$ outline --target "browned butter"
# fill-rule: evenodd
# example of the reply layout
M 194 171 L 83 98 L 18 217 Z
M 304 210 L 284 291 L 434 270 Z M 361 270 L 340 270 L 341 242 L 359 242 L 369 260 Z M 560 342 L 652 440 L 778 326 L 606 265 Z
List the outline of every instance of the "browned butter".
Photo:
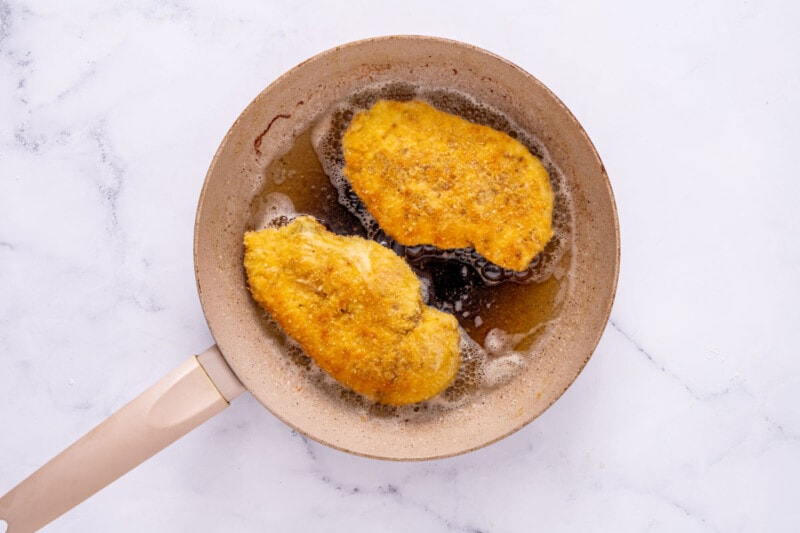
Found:
M 509 381 L 537 355 L 537 343 L 548 331 L 547 325 L 556 318 L 569 283 L 571 214 L 569 192 L 563 176 L 548 158 L 545 147 L 503 115 L 461 94 L 441 89 L 425 89 L 403 84 L 376 86 L 354 95 L 320 120 L 327 123 L 313 126 L 298 136 L 287 153 L 271 161 L 263 170 L 263 187 L 251 203 L 249 229 L 255 229 L 297 214 L 311 214 L 336 233 L 376 238 L 404 256 L 423 282 L 429 304 L 456 316 L 465 333 L 462 368 L 454 384 L 437 398 L 419 405 L 397 408 L 374 404 L 343 388 L 315 368 L 310 359 L 289 339 L 284 338 L 287 355 L 293 362 L 308 369 L 310 379 L 329 392 L 373 415 L 398 416 L 408 419 L 461 404 L 480 394 L 482 389 L 495 387 Z M 517 138 L 535 155 L 541 158 L 549 172 L 555 196 L 553 223 L 555 234 L 548 247 L 533 261 L 528 273 L 508 273 L 499 283 L 481 274 L 482 265 L 473 259 L 464 261 L 465 254 L 428 254 L 398 246 L 380 232 L 370 231 L 356 215 L 341 202 L 343 192 L 334 186 L 320 161 L 319 153 L 330 160 L 340 157 L 341 145 L 336 142 L 356 110 L 368 107 L 379 98 L 409 99 L 420 98 L 440 109 L 495 128 Z M 274 335 L 282 334 L 266 314 L 263 325 Z M 325 129 L 320 141 L 320 126 Z

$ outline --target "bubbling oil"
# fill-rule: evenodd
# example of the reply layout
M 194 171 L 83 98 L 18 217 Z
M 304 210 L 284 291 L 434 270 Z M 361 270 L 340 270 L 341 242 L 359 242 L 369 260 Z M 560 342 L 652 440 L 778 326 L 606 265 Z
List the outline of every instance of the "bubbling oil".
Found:
M 367 416 L 405 421 L 421 420 L 472 401 L 488 390 L 503 386 L 522 372 L 536 355 L 550 323 L 556 319 L 568 287 L 571 261 L 570 234 L 572 215 L 568 188 L 562 173 L 550 159 L 543 145 L 504 115 L 462 94 L 438 88 L 423 88 L 405 84 L 387 84 L 368 88 L 335 107 L 312 127 L 299 135 L 287 153 L 271 161 L 263 170 L 263 187 L 250 204 L 249 230 L 283 225 L 300 214 L 313 215 L 335 233 L 374 239 L 404 257 L 420 279 L 426 303 L 457 317 L 461 330 L 462 365 L 453 384 L 433 399 L 409 406 L 388 406 L 371 401 L 339 384 L 315 365 L 296 342 L 285 334 L 266 312 L 262 312 L 262 324 L 269 334 L 280 341 L 288 363 L 305 372 L 310 382 L 328 395 Z M 441 251 L 431 246 L 405 247 L 393 241 L 378 227 L 342 175 L 341 135 L 356 112 L 369 107 L 380 98 L 400 100 L 421 99 L 439 109 L 494 128 L 515 137 L 544 162 L 555 195 L 553 221 L 554 237 L 524 272 L 508 271 L 490 263 L 471 249 Z
M 461 263 L 470 266 L 486 286 L 510 281 L 520 283 L 540 282 L 548 277 L 553 266 L 564 252 L 569 232 L 570 210 L 562 173 L 552 162 L 544 146 L 508 117 L 464 94 L 439 88 L 428 88 L 402 83 L 389 83 L 369 87 L 336 106 L 317 124 L 312 133 L 312 143 L 327 175 L 337 190 L 339 203 L 346 207 L 362 224 L 368 237 L 388 246 L 412 264 L 426 264 L 432 261 Z M 542 160 L 549 175 L 554 194 L 553 236 L 543 251 L 534 258 L 527 268 L 519 271 L 504 268 L 489 261 L 472 248 L 442 250 L 432 245 L 404 246 L 385 233 L 357 195 L 343 173 L 344 165 L 342 138 L 345 130 L 356 113 L 370 107 L 380 99 L 402 101 L 421 100 L 440 110 L 505 133 L 522 143 L 532 154 Z

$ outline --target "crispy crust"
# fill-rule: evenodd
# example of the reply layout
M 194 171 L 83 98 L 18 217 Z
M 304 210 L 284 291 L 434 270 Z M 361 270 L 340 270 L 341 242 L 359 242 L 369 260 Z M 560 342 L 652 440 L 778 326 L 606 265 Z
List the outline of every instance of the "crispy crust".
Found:
M 245 267 L 251 293 L 254 298 L 321 368 L 344 385 L 378 402 L 395 405 L 414 403 L 433 397 L 447 387 L 454 379 L 460 364 L 460 334 L 455 317 L 426 306 L 422 301 L 420 283 L 408 265 L 390 250 L 364 238 L 339 236 L 329 232 L 311 217 L 304 216 L 279 229 L 271 228 L 245 234 Z
M 432 244 L 442 249 L 473 247 L 488 260 L 505 268 L 524 270 L 552 237 L 553 194 L 547 172 L 542 164 L 523 144 L 504 133 L 440 111 L 421 101 L 400 102 L 381 100 L 368 110 L 357 113 L 343 136 L 344 174 L 368 210 L 387 234 L 403 245 Z

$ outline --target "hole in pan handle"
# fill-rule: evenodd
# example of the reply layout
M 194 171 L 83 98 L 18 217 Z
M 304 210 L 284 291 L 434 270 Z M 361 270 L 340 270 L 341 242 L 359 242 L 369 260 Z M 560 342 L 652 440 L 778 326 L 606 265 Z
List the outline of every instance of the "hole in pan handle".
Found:
M 230 401 L 245 390 L 229 368 L 215 345 L 199 356 L 189 358 L 159 381 L 100 424 L 0 498 L 0 531 L 7 533 L 27 533 L 36 531 L 95 493 L 227 407 Z

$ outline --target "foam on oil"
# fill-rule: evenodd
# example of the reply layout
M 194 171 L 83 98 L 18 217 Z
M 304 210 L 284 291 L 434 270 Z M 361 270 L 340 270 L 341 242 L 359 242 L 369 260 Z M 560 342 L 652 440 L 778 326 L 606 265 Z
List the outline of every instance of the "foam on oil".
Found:
M 454 261 L 471 266 L 487 286 L 511 280 L 518 283 L 538 282 L 548 277 L 553 266 L 564 252 L 569 234 L 571 208 L 562 173 L 552 161 L 544 145 L 516 124 L 512 119 L 464 94 L 441 89 L 394 83 L 371 86 L 333 107 L 313 128 L 311 141 L 327 175 L 337 191 L 338 201 L 360 221 L 368 237 L 389 246 L 411 263 L 423 263 L 431 260 Z M 414 99 L 424 101 L 438 109 L 503 132 L 521 142 L 534 155 L 542 160 L 549 174 L 554 194 L 553 236 L 543 252 L 536 256 L 527 268 L 521 271 L 505 269 L 487 260 L 472 248 L 441 250 L 431 245 L 403 246 L 384 232 L 353 190 L 344 173 L 344 159 L 341 142 L 343 134 L 355 114 L 370 107 L 381 98 L 402 101 Z
M 332 109 L 309 130 L 301 134 L 287 153 L 271 162 L 263 171 L 263 188 L 252 202 L 249 230 L 284 225 L 299 214 L 311 214 L 336 233 L 374 239 L 391 248 L 407 260 L 421 281 L 424 302 L 456 316 L 461 326 L 462 364 L 454 383 L 437 397 L 422 403 L 400 407 L 377 404 L 343 387 L 317 367 L 296 343 L 284 334 L 268 314 L 262 312 L 264 328 L 281 341 L 287 362 L 306 374 L 308 380 L 327 394 L 368 416 L 400 421 L 421 420 L 479 399 L 482 394 L 507 384 L 522 372 L 537 355 L 551 323 L 556 319 L 569 283 L 571 259 L 570 238 L 572 211 L 566 179 L 550 158 L 544 146 L 508 117 L 462 94 L 438 88 L 426 88 L 403 84 L 375 85 L 356 94 Z M 490 263 L 471 249 L 441 251 L 431 246 L 405 247 L 395 242 L 381 230 L 352 191 L 342 173 L 341 135 L 356 111 L 367 108 L 380 98 L 401 100 L 420 99 L 442 110 L 505 132 L 521 141 L 547 168 L 555 195 L 553 220 L 554 238 L 524 272 L 508 271 Z

